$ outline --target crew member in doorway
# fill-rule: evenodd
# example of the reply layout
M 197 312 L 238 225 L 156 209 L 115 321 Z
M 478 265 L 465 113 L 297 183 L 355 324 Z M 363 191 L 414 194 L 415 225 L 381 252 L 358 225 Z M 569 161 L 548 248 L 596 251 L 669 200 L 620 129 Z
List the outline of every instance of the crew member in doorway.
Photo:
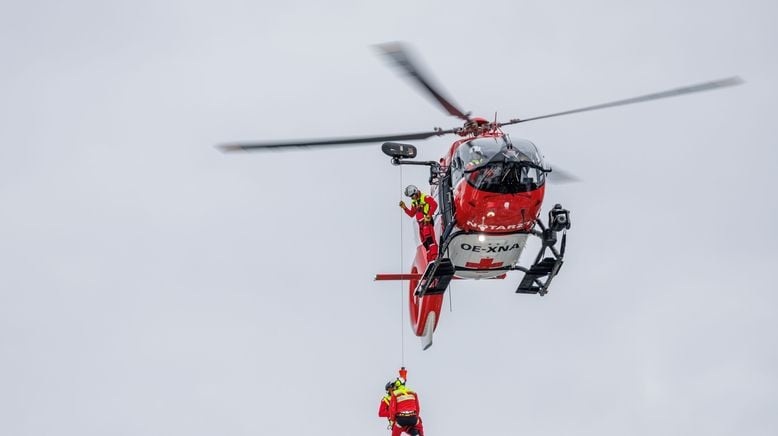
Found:
M 419 231 L 421 242 L 427 251 L 428 261 L 432 261 L 437 257 L 438 251 L 434 229 L 433 218 L 435 212 L 437 208 L 437 204 L 432 197 L 423 193 L 414 185 L 408 185 L 405 189 L 405 196 L 412 198 L 411 207 L 407 207 L 404 201 L 400 201 L 399 206 L 404 210 L 407 215 L 416 219 L 419 225 Z

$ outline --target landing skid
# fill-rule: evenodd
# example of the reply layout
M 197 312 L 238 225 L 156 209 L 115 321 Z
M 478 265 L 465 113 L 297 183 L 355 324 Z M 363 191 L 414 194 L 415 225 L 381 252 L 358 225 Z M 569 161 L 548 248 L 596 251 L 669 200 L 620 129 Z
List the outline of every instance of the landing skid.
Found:
M 549 228 L 545 227 L 540 219 L 536 222 L 541 231 L 533 230 L 533 234 L 541 239 L 542 245 L 534 262 L 528 269 L 517 265 L 514 269 L 523 271 L 525 274 L 515 293 L 546 295 L 553 279 L 558 273 L 563 264 L 566 245 L 566 230 L 570 228 L 569 212 L 556 205 L 549 214 Z M 559 251 L 555 248 L 558 238 L 556 234 L 562 232 Z M 547 249 L 552 255 L 545 258 Z
M 557 274 L 563 263 L 561 258 L 546 257 L 539 262 L 532 265 L 529 269 L 521 267 L 517 267 L 517 269 L 524 271 L 525 275 L 517 288 L 516 293 L 531 294 L 538 294 L 543 297 L 547 292 L 552 280 Z M 545 281 L 540 280 L 545 277 L 547 277 Z
M 450 259 L 440 257 L 433 262 L 428 264 L 424 273 L 418 281 L 411 298 L 426 299 L 434 298 L 442 301 L 442 297 L 454 275 L 455 269 Z M 439 307 L 438 305 L 437 310 L 429 310 L 423 329 L 420 335 L 422 349 L 426 350 L 432 346 L 433 340 L 433 335 L 436 325 Z
M 455 269 L 450 259 L 440 257 L 428 265 L 415 290 L 415 295 L 418 297 L 429 295 L 443 294 L 447 288 L 454 275 Z
M 423 351 L 426 350 L 432 346 L 433 340 L 433 334 L 435 329 L 436 319 L 436 312 L 432 312 L 427 316 L 427 321 L 424 328 L 424 333 L 420 338 Z

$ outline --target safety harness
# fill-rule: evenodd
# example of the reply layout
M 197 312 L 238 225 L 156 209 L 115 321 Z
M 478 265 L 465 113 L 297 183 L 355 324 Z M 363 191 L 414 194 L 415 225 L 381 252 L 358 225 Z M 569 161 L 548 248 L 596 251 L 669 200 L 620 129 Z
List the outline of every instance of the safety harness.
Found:
M 404 386 L 399 386 L 391 393 L 395 397 L 398 404 L 405 401 L 415 401 L 416 397 L 415 393 Z M 397 415 L 400 416 L 415 416 L 417 412 L 413 411 L 409 411 L 407 412 L 398 412 Z
M 411 206 L 415 208 L 421 207 L 424 217 L 428 217 L 430 206 L 425 200 L 426 200 L 427 195 L 421 192 L 420 191 L 418 199 L 412 199 Z

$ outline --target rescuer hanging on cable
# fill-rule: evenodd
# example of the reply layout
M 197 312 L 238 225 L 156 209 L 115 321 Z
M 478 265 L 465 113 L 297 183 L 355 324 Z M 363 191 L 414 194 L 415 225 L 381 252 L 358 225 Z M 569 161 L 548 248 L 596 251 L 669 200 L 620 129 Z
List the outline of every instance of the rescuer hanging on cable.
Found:
M 407 215 L 416 219 L 419 225 L 419 233 L 421 241 L 427 251 L 427 255 L 429 262 L 437 258 L 438 250 L 434 229 L 433 217 L 437 208 L 437 204 L 433 197 L 423 193 L 414 185 L 408 185 L 405 189 L 405 195 L 413 200 L 409 209 L 405 204 L 404 201 L 400 201 L 399 206 L 404 210 Z
M 392 436 L 399 436 L 404 432 L 409 435 L 420 436 L 424 435 L 422 422 L 419 414 L 420 410 L 418 398 L 417 394 L 409 389 L 405 385 L 405 376 L 406 372 L 403 367 L 401 371 L 401 376 L 385 385 L 386 394 L 382 399 L 379 408 L 379 417 L 386 417 L 389 421 L 389 427 L 392 431 Z

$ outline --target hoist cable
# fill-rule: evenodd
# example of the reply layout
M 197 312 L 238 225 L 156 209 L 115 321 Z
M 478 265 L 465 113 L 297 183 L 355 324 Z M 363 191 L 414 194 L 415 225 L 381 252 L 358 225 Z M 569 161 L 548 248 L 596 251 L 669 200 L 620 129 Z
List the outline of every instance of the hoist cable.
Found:
M 400 310 L 401 318 L 400 316 L 401 344 L 401 367 L 405 367 L 404 354 L 404 280 L 400 280 Z M 400 267 L 399 271 L 403 271 L 404 265 L 404 243 L 403 220 L 402 214 L 400 214 Z M 401 201 L 403 201 L 402 193 L 403 191 L 403 170 L 401 165 L 400 167 L 400 191 Z

